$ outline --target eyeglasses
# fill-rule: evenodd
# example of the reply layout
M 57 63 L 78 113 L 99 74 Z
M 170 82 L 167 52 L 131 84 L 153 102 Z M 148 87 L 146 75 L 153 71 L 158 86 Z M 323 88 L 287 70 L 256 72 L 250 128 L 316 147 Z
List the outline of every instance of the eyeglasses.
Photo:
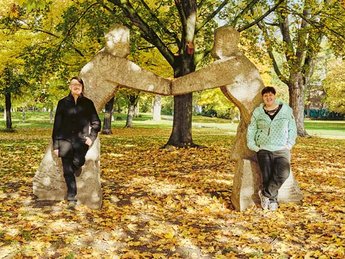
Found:
M 80 86 L 81 88 L 82 84 L 78 83 L 71 83 L 70 86 Z

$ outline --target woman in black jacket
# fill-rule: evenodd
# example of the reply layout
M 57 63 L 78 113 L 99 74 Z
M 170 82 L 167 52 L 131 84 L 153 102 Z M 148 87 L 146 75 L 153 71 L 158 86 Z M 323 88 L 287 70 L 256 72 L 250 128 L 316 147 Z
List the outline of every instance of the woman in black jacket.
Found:
M 67 187 L 67 200 L 75 202 L 76 200 L 77 189 L 75 176 L 79 176 L 81 172 L 81 168 L 85 162 L 85 156 L 89 148 L 96 139 L 101 127 L 101 122 L 98 116 L 93 102 L 89 99 L 83 96 L 84 85 L 82 79 L 78 77 L 73 77 L 69 83 L 70 94 L 59 101 L 56 112 L 52 136 L 54 153 L 62 159 L 63 171 Z

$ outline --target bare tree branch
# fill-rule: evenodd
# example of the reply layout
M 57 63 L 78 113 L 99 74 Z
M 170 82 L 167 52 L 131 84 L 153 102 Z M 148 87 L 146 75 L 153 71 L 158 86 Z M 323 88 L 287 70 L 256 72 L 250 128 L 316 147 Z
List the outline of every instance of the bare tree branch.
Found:
M 187 21 L 186 20 L 186 16 L 183 9 L 181 2 L 179 0 L 175 0 L 175 5 L 177 8 L 179 15 L 182 26 L 182 28 L 186 28 Z M 183 50 L 183 46 L 184 44 L 182 43 L 186 41 L 184 40 L 186 39 L 182 38 L 180 43 L 179 46 L 179 51 L 180 53 L 182 48 Z M 182 37 L 186 34 L 182 33 Z
M 304 20 L 301 21 L 301 26 L 297 33 L 297 41 L 296 54 L 297 62 L 299 67 L 302 68 L 305 62 L 307 46 L 307 41 L 310 33 L 304 29 L 310 25 Z M 310 7 L 307 5 L 305 5 L 304 8 L 303 13 L 308 16 L 310 16 Z
M 116 17 L 116 13 L 115 15 L 114 10 L 109 7 L 105 4 L 104 5 L 103 0 L 101 4 L 102 6 L 102 7 L 106 9 L 109 13 L 115 17 Z M 121 21 L 123 25 L 127 27 L 128 29 L 132 29 L 132 25 L 128 23 L 124 20 Z

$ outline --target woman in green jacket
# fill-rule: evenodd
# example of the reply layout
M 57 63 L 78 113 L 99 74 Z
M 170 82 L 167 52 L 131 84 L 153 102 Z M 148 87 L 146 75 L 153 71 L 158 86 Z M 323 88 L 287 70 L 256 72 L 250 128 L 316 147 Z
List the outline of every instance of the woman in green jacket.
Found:
M 274 87 L 267 86 L 261 91 L 263 103 L 253 111 L 251 121 L 247 133 L 247 145 L 249 149 L 256 152 L 262 176 L 263 184 L 262 188 L 259 193 L 262 209 L 276 210 L 278 206 L 277 198 L 279 189 L 288 177 L 290 173 L 290 151 L 294 144 L 297 136 L 297 131 L 294 117 L 291 108 L 286 104 L 276 99 L 276 91 Z

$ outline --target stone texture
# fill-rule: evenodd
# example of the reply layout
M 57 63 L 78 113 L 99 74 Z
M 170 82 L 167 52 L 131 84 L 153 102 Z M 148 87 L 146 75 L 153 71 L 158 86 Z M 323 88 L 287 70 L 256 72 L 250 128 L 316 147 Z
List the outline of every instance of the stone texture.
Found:
M 33 179 L 33 192 L 38 200 L 64 200 L 66 195 L 67 190 L 62 170 L 61 159 L 53 154 L 52 145 L 50 144 L 40 165 Z M 82 168 L 82 172 L 80 176 L 76 177 L 77 183 L 78 193 L 76 197 L 79 203 L 84 204 L 91 208 L 97 209 L 101 207 L 102 203 L 102 193 L 99 174 L 100 170 L 99 156 L 100 142 L 98 137 L 87 153 L 86 158 L 86 163 Z
M 86 160 L 85 164 L 82 168 L 82 172 L 80 176 L 76 177 L 77 183 L 78 192 L 76 197 L 80 203 L 85 205 L 91 208 L 96 209 L 101 208 L 102 202 L 102 194 L 100 172 L 100 142 L 98 137 L 86 155 Z
M 296 180 L 295 179 L 292 171 L 290 171 L 290 174 L 288 178 L 284 183 L 279 190 L 278 195 L 278 202 L 283 202 L 281 203 L 288 202 L 299 202 L 303 199 L 303 195 L 300 189 Z
M 259 198 L 257 194 L 259 189 L 261 185 L 261 179 L 260 170 L 257 163 L 254 161 L 246 159 L 237 160 L 236 169 L 234 178 L 233 182 L 233 186 L 231 198 L 232 203 L 236 210 L 242 211 L 255 205 L 255 204 L 259 204 Z
M 43 159 L 33 179 L 33 191 L 34 195 L 36 195 L 39 200 L 62 200 L 65 198 L 67 190 L 65 181 L 63 177 L 62 169 L 61 160 L 53 154 L 52 145 L 51 143 L 47 149 Z
M 151 72 L 143 69 L 133 62 L 128 60 L 126 58 L 129 53 L 129 30 L 125 27 L 120 25 L 116 25 L 113 30 L 106 35 L 106 46 L 101 51 L 97 53 L 93 59 L 82 68 L 80 75 L 84 82 L 85 86 L 85 95 L 93 100 L 97 111 L 100 111 L 121 86 L 147 92 L 160 94 L 161 95 L 170 95 L 171 93 L 170 81 L 158 76 Z
M 124 58 L 113 56 L 105 52 L 99 52 L 93 59 L 83 67 L 80 74 L 85 84 L 85 95 L 92 99 L 94 101 L 97 111 L 104 107 L 105 103 L 112 97 L 120 86 L 126 86 L 126 87 L 143 91 L 165 95 L 170 95 L 170 81 L 157 76 L 151 72 L 142 69 L 134 63 Z
M 242 159 L 237 162 L 231 198 L 232 203 L 236 210 L 241 211 L 256 205 L 260 207 L 260 200 L 258 195 L 258 191 L 260 190 L 262 185 L 262 181 L 259 167 L 257 161 L 250 160 L 246 159 Z M 278 203 L 291 202 L 298 202 L 302 200 L 303 196 L 294 177 L 291 171 L 288 178 L 280 189 L 278 193 Z

